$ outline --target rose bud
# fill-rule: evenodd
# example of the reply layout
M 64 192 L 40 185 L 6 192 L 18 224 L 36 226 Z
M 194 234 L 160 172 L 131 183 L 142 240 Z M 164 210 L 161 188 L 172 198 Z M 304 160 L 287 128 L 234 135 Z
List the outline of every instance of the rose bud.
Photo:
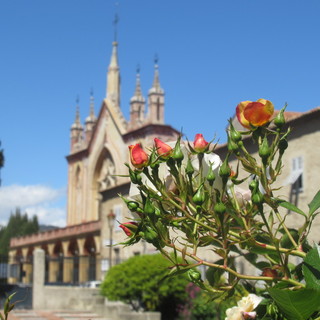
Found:
M 204 203 L 205 199 L 205 193 L 203 189 L 203 185 L 202 183 L 198 189 L 195 194 L 194 194 L 192 199 L 193 201 L 196 205 L 200 205 L 200 206 Z
M 137 143 L 139 144 L 131 145 L 129 146 L 130 156 L 131 162 L 134 167 L 140 169 L 146 166 L 148 162 L 148 156 L 146 152 L 142 149 L 141 144 Z
M 274 124 L 279 128 L 280 128 L 284 125 L 286 121 L 285 120 L 284 114 L 285 108 L 284 108 L 282 109 L 281 109 L 279 113 L 277 115 L 274 120 Z
M 172 157 L 178 164 L 180 166 L 182 162 L 183 158 L 184 160 L 184 155 L 181 149 L 181 145 L 180 143 L 181 137 L 180 135 L 177 141 L 173 150 Z
M 190 280 L 190 281 L 194 282 L 198 282 L 201 278 L 201 274 L 196 270 L 192 269 L 189 269 L 188 272 L 188 276 Z
M 223 183 L 226 184 L 231 174 L 231 169 L 228 163 L 228 157 L 226 157 L 226 158 L 222 164 L 219 169 L 219 175 L 222 179 Z
M 274 112 L 274 108 L 273 104 L 269 101 L 264 99 L 260 99 L 255 102 L 249 101 L 244 101 L 239 103 L 236 108 L 236 114 L 238 119 L 242 126 L 249 129 L 253 126 L 256 127 L 262 126 L 267 123 L 268 123 L 270 119 Z
M 282 155 L 284 152 L 288 147 L 288 142 L 286 138 L 281 138 L 279 141 L 278 147 L 279 149 L 280 154 Z
M 195 170 L 194 169 L 191 161 L 189 157 L 188 160 L 187 165 L 185 171 L 189 178 L 190 179 L 191 179 L 193 174 L 194 174 Z
M 122 223 L 118 226 L 123 229 L 123 230 L 127 236 L 132 236 L 136 229 L 137 229 L 138 223 L 134 222 L 130 221 L 132 222 L 128 222 Z
M 271 148 L 269 147 L 267 137 L 265 136 L 262 143 L 259 147 L 259 155 L 266 164 L 267 160 L 271 153 Z
M 194 141 L 194 150 L 197 152 L 201 152 L 199 153 L 206 151 L 208 147 L 209 143 L 205 140 L 202 134 L 196 134 Z
M 166 159 L 171 155 L 173 149 L 168 145 L 163 142 L 159 139 L 158 138 L 154 138 L 155 145 L 158 155 L 163 158 Z
M 278 272 L 276 270 L 269 268 L 264 268 L 262 274 L 262 276 L 270 277 L 274 278 L 278 277 Z

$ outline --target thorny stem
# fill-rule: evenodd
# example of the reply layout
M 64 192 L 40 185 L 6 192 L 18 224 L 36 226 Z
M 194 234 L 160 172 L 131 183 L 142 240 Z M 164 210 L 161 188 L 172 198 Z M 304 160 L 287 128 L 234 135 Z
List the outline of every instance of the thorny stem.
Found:
M 281 216 L 277 209 L 275 210 L 274 210 L 277 217 L 280 223 L 280 224 L 283 228 L 288 236 L 288 237 L 293 245 L 296 249 L 299 247 L 298 245 L 292 236 L 288 229 L 284 223 L 284 221 Z
M 223 270 L 231 274 L 232 274 L 239 279 L 253 280 L 272 281 L 283 281 L 299 287 L 305 287 L 305 285 L 299 282 L 292 279 L 288 279 L 287 277 L 275 277 L 259 276 L 255 276 L 247 275 L 239 273 L 231 268 L 227 266 L 208 262 L 201 259 L 195 255 L 187 252 L 184 252 L 184 254 L 195 260 L 199 262 L 199 265 L 204 265 L 218 269 Z M 169 246 L 180 252 L 184 250 L 172 244 L 166 244 Z
M 303 252 L 298 250 L 292 250 L 284 248 L 279 247 L 279 248 L 276 247 L 271 245 L 262 243 L 258 241 L 255 241 L 255 246 L 261 248 L 265 248 L 268 250 L 275 251 L 275 252 L 279 251 L 283 253 L 289 254 L 297 256 L 304 258 L 307 254 Z M 174 201 L 168 197 L 168 201 L 172 204 L 179 210 L 183 213 L 185 214 L 185 216 L 194 222 L 205 228 L 209 231 L 217 232 L 215 231 L 218 231 L 214 228 L 210 226 L 199 221 L 191 215 L 190 216 L 189 212 L 179 205 Z M 237 233 L 230 230 L 227 232 L 238 239 L 241 239 L 240 235 Z

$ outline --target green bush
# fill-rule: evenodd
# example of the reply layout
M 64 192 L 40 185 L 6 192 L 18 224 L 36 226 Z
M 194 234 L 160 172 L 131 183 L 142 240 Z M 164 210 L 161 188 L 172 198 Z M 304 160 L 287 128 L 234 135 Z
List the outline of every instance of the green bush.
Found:
M 136 310 L 143 309 L 147 311 L 160 311 L 162 314 L 162 318 L 167 320 L 174 319 L 177 314 L 179 305 L 184 303 L 185 299 L 188 297 L 185 289 L 189 281 L 184 275 L 171 278 L 165 278 L 169 271 L 171 265 L 169 261 L 165 259 L 161 254 L 155 255 L 149 255 L 135 256 L 122 263 L 111 268 L 106 275 L 105 279 L 102 284 L 101 289 L 102 294 L 110 300 L 123 302 L 131 305 Z

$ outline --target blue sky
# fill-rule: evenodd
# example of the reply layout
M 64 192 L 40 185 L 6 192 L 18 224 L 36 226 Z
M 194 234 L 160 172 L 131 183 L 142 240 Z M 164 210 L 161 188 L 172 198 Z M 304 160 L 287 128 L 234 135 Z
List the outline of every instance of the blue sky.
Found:
M 270 99 L 279 109 L 287 102 L 289 111 L 305 111 L 320 105 L 319 85 L 320 4 L 318 0 L 303 1 L 299 0 L 224 0 L 173 0 L 119 0 L 117 8 L 120 19 L 118 27 L 119 54 L 122 82 L 121 100 L 123 113 L 128 117 L 129 100 L 134 90 L 136 66 L 140 63 L 142 88 L 145 97 L 152 83 L 154 55 L 158 53 L 161 84 L 166 93 L 166 121 L 179 130 L 183 129 L 189 139 L 201 131 L 209 141 L 215 135 L 224 143 L 227 119 L 233 115 L 236 104 L 242 100 Z M 64 225 L 65 216 L 67 165 L 65 158 L 69 151 L 69 130 L 75 116 L 76 95 L 80 96 L 80 110 L 82 121 L 88 116 L 90 89 L 94 90 L 96 114 L 105 95 L 107 67 L 109 63 L 114 32 L 112 24 L 115 13 L 115 1 L 103 0 L 1 0 L 0 5 L 0 139 L 5 150 L 6 162 L 2 172 L 2 186 L 0 190 L 0 223 L 4 223 L 17 205 L 30 214 L 38 214 L 41 222 Z

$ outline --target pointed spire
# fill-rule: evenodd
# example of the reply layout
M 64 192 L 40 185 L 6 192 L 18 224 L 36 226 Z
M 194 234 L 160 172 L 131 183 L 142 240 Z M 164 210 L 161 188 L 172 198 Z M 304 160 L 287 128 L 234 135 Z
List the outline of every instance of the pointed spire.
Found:
M 80 113 L 79 100 L 79 96 L 77 96 L 76 101 L 76 112 L 75 121 L 72 126 L 73 129 L 82 129 L 82 126 L 80 120 Z
M 96 119 L 94 108 L 94 102 L 93 89 L 91 89 L 90 94 L 90 107 L 89 116 L 87 117 L 85 122 L 86 126 L 86 131 L 91 130 L 92 130 L 94 123 L 95 125 Z
M 134 95 L 138 97 L 142 96 L 141 86 L 140 75 L 140 67 L 138 64 L 136 72 L 136 84 L 135 93 Z
M 75 121 L 72 125 L 71 128 L 71 151 L 79 150 L 78 149 L 82 147 L 83 130 L 83 126 L 81 125 L 80 118 L 80 111 L 79 102 L 79 98 L 77 95 L 76 104 L 76 112 Z
M 117 48 L 118 44 L 115 40 L 112 44 L 113 48 L 112 49 L 112 53 L 109 66 L 109 71 L 113 69 L 116 70 L 120 69 L 119 68 L 118 63 L 118 55 Z
M 155 55 L 154 62 L 154 69 L 155 67 L 154 76 L 153 87 L 158 89 L 159 88 L 160 88 L 159 76 L 158 63 L 158 57 L 159 56 Z
M 94 97 L 93 90 L 91 87 L 90 94 L 90 111 L 89 116 L 86 121 L 87 122 L 88 120 L 95 121 L 96 119 L 94 108 Z
M 116 107 L 120 107 L 120 71 L 118 63 L 118 57 L 117 48 L 118 44 L 117 42 L 113 42 L 112 46 L 113 45 L 111 58 L 108 70 L 107 77 L 107 85 L 106 96 L 112 101 L 113 101 Z
M 130 100 L 131 105 L 135 102 L 143 103 L 144 105 L 145 101 L 145 100 L 142 94 L 140 78 L 140 67 L 138 64 L 136 71 L 136 82 L 135 91 L 133 96 Z M 141 118 L 140 114 L 139 117 L 140 118 Z M 132 113 L 132 110 L 131 111 Z
M 148 94 L 148 120 L 152 123 L 164 123 L 164 90 L 161 88 L 159 79 L 158 58 L 156 55 L 154 60 L 155 66 L 153 85 Z
M 158 62 L 159 60 L 157 55 L 156 53 L 154 60 L 154 76 L 152 88 L 149 91 L 149 93 L 155 92 L 158 93 L 163 93 L 163 91 L 160 85 L 159 74 L 159 69 Z
M 94 101 L 93 90 L 91 87 L 90 96 L 90 115 L 92 118 L 95 117 L 94 108 Z
M 143 123 L 145 115 L 145 100 L 142 94 L 140 79 L 140 67 L 138 64 L 136 72 L 136 83 L 134 95 L 130 100 L 130 118 L 129 125 L 130 129 L 134 129 L 138 127 Z
M 93 89 L 91 89 L 90 94 L 90 111 L 89 115 L 86 119 L 85 124 L 85 137 L 87 142 L 89 142 L 91 139 L 93 131 L 97 121 L 94 110 L 94 102 Z

